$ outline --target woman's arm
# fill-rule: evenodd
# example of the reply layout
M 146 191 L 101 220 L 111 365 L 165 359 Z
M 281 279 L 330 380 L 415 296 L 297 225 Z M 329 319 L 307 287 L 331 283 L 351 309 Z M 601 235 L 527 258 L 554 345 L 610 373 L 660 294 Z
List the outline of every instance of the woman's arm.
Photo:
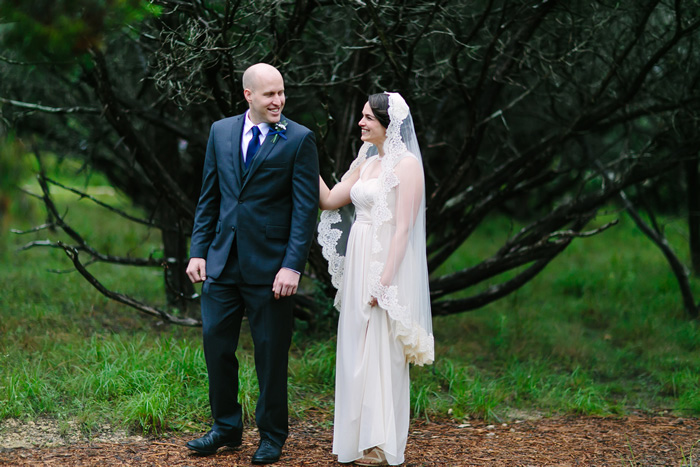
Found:
M 330 210 L 337 209 L 350 203 L 351 202 L 350 191 L 352 187 L 358 179 L 360 171 L 358 166 L 346 179 L 338 183 L 330 190 L 320 175 L 319 178 L 319 189 L 320 193 L 319 202 L 319 207 L 323 210 Z
M 410 233 L 418 214 L 424 192 L 423 185 L 423 173 L 419 161 L 413 157 L 405 157 L 397 166 L 395 171 L 399 181 L 396 194 L 396 205 L 395 209 L 396 229 L 391 241 L 385 266 L 380 280 L 382 285 L 390 285 L 405 255 Z

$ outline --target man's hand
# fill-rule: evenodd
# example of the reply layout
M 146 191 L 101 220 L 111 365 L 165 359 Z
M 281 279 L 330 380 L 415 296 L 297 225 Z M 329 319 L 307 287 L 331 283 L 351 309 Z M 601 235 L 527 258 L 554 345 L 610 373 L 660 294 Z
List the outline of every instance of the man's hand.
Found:
M 206 260 L 202 258 L 191 258 L 187 267 L 186 272 L 188 276 L 192 283 L 202 282 L 206 280 Z
M 297 291 L 300 275 L 300 274 L 292 270 L 285 268 L 281 268 L 277 274 L 274 281 L 272 290 L 273 290 L 275 299 L 279 299 L 280 297 L 284 297 L 294 295 Z

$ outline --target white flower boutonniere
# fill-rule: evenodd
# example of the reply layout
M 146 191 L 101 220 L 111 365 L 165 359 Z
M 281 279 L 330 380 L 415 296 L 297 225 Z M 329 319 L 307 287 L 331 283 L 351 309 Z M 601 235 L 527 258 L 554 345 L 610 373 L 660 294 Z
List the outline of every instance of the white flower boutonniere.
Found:
M 287 140 L 286 133 L 287 122 L 288 121 L 284 120 L 276 123 L 273 129 L 269 134 L 274 136 L 272 143 L 274 143 L 277 141 L 278 137 L 282 137 L 282 139 Z

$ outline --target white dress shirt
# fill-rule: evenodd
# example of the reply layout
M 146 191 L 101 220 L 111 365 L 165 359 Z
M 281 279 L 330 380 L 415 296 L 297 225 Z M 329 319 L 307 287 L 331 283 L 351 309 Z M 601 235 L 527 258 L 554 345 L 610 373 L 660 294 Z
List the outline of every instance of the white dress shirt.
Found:
M 246 116 L 245 114 L 243 133 L 241 141 L 241 153 L 243 156 L 244 163 L 247 159 L 247 149 L 251 139 L 252 139 L 252 129 L 255 124 L 250 120 L 249 115 L 250 111 L 246 111 Z M 269 123 L 264 122 L 257 125 L 260 130 L 260 146 L 262 146 L 266 136 L 270 129 Z

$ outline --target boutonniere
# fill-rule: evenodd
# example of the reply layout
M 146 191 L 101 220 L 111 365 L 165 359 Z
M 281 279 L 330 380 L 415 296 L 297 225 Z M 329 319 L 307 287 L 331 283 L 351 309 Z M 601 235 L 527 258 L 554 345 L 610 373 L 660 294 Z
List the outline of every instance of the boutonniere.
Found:
M 277 122 L 274 127 L 273 130 L 269 134 L 274 136 L 272 143 L 276 143 L 278 136 L 284 138 L 282 139 L 287 140 L 286 133 L 285 135 L 287 124 L 287 120 L 282 120 L 284 121 Z

